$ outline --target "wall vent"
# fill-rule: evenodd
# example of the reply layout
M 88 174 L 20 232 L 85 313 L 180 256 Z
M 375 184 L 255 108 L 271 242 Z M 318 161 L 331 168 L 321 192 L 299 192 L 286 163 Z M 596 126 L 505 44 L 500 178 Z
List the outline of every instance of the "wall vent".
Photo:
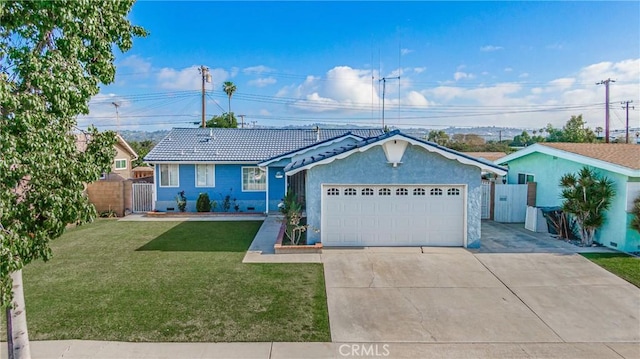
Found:
M 173 207 L 167 207 L 167 209 L 165 210 L 169 211 L 173 211 L 176 209 Z
M 610 242 L 610 245 L 617 248 L 618 244 L 615 242 Z

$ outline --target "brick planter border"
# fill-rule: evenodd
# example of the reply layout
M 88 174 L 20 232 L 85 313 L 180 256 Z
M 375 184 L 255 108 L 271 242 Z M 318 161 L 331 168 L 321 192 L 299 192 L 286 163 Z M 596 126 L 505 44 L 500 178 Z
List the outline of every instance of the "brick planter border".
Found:
M 317 243 L 313 245 L 284 245 L 282 244 L 285 233 L 286 224 L 284 221 L 281 225 L 278 235 L 277 240 L 274 246 L 275 254 L 307 254 L 322 253 L 322 243 Z

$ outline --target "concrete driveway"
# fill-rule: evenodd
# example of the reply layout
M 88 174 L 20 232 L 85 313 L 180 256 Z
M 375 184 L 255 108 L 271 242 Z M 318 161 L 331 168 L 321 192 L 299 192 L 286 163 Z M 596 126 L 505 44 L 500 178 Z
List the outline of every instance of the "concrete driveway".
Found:
M 640 341 L 640 290 L 634 286 L 577 255 L 551 254 L 474 254 L 462 248 L 366 248 L 362 249 L 324 249 L 322 256 L 324 265 L 331 333 L 333 342 L 436 343 L 543 343 L 566 342 L 625 342 L 634 349 Z

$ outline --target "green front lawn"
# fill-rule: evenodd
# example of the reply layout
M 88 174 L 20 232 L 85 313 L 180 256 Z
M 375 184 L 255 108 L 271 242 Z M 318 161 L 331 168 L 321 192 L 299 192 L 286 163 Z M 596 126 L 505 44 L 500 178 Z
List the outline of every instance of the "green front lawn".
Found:
M 624 279 L 638 287 L 640 287 L 640 259 L 621 253 L 584 253 L 583 256 L 616 275 Z
M 100 220 L 95 223 L 70 230 L 52 243 L 54 257 L 49 263 L 35 262 L 24 270 L 25 290 L 30 338 L 34 340 L 73 339 L 131 341 L 196 341 L 219 342 L 256 341 L 331 341 L 322 264 L 241 264 L 242 258 L 262 222 L 119 222 L 111 220 Z M 2 327 L 0 337 L 5 337 Z

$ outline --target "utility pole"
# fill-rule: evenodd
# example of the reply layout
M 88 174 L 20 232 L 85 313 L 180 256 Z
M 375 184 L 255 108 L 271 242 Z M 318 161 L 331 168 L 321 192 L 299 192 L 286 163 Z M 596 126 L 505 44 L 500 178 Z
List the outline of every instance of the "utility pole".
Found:
M 385 102 L 386 82 L 388 80 L 393 80 L 395 79 L 400 80 L 400 75 L 396 77 L 388 78 L 384 77 L 380 79 L 379 78 L 379 83 L 381 80 L 383 84 L 382 99 L 382 126 L 383 132 L 385 129 Z
M 118 109 L 120 105 L 116 102 L 112 102 L 112 105 L 114 105 L 116 112 L 116 133 L 120 134 L 119 133 L 119 113 Z
M 243 114 L 239 115 L 238 115 L 241 119 L 241 128 L 244 128 L 244 119 L 245 115 Z
M 630 108 L 629 104 L 633 102 L 634 101 L 628 100 L 629 101 L 625 101 L 621 103 L 626 105 L 622 108 L 626 109 L 626 142 L 628 145 L 629 141 L 629 108 Z M 635 109 L 635 107 L 633 106 L 631 106 L 631 109 Z
M 609 126 L 610 121 L 609 110 L 609 86 L 611 82 L 615 82 L 615 80 L 611 80 L 609 77 L 607 80 L 603 80 L 595 84 L 597 85 L 604 84 L 605 86 L 606 107 L 605 120 L 605 142 L 609 144 L 610 124 Z
M 206 127 L 205 110 L 205 82 L 210 83 L 211 81 L 211 76 L 209 72 L 209 68 L 208 68 L 204 66 L 200 66 L 199 71 L 202 76 L 202 114 L 201 127 L 204 128 Z
M 502 142 L 502 130 L 497 131 L 499 132 L 499 142 Z

